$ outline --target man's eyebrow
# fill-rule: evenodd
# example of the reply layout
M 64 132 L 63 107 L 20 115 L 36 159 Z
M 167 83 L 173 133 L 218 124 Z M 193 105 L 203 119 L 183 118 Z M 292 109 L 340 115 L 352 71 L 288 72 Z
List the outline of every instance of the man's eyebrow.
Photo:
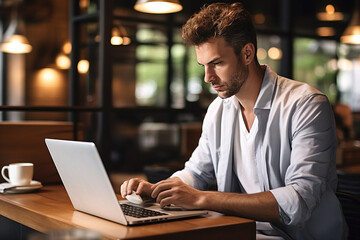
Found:
M 206 64 L 211 64 L 219 60 L 221 57 L 217 57 L 213 59 Z M 204 65 L 198 62 L 199 65 L 203 66 Z

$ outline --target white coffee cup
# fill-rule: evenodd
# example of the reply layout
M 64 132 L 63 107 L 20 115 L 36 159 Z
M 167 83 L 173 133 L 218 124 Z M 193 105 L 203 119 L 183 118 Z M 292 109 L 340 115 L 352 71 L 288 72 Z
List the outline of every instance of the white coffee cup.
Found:
M 15 186 L 20 186 L 29 185 L 32 180 L 33 176 L 33 170 L 34 166 L 33 163 L 13 163 L 3 167 L 1 171 L 1 174 L 4 179 L 10 183 Z M 5 174 L 5 170 L 8 170 L 8 178 Z

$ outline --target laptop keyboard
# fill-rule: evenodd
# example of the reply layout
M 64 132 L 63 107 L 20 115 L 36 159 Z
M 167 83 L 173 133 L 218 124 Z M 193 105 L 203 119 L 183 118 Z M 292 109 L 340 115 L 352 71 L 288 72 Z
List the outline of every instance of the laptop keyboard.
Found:
M 125 215 L 126 215 L 137 218 L 149 217 L 166 215 L 168 214 L 164 213 L 147 209 L 141 207 L 137 207 L 132 205 L 126 204 L 122 204 L 120 205 Z

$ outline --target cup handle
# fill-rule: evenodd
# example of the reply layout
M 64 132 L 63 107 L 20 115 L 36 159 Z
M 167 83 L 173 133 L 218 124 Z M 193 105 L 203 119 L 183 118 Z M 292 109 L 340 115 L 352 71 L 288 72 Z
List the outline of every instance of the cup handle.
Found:
M 1 174 L 4 179 L 9 182 L 10 182 L 10 179 L 9 178 L 5 176 L 5 172 L 6 168 L 8 171 L 9 169 L 8 170 L 9 166 L 4 166 L 1 171 Z

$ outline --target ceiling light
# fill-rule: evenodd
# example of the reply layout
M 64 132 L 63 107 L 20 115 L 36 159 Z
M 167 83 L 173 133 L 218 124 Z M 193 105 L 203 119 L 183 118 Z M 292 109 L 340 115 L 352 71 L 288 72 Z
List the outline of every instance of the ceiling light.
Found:
M 61 54 L 58 54 L 55 60 L 56 66 L 60 69 L 69 69 L 71 65 L 71 61 L 69 57 L 63 53 L 59 53 Z
M 352 18 L 349 25 L 348 25 L 340 39 L 340 40 L 342 43 L 353 44 L 360 44 L 360 18 L 359 1 L 356 1 L 356 4 Z
M 181 11 L 183 8 L 179 1 L 177 0 L 138 0 L 135 5 L 134 9 L 141 12 L 150 13 L 160 14 L 173 13 Z
M 28 53 L 32 51 L 32 47 L 27 39 L 23 34 L 24 30 L 24 24 L 22 20 L 17 17 L 17 11 L 13 11 L 12 15 L 11 16 L 11 20 L 9 26 L 6 31 L 4 35 L 4 37 L 0 47 L 1 51 L 8 53 L 20 54 L 24 53 Z
M 114 26 L 112 30 L 111 44 L 114 45 L 128 45 L 131 43 L 131 39 L 129 38 L 126 30 L 122 25 L 118 24 L 118 26 Z
M 17 54 L 28 53 L 32 51 L 32 47 L 29 43 L 26 37 L 22 35 L 13 35 L 8 38 L 5 38 L 1 45 L 1 51 L 8 53 Z
M 84 74 L 88 72 L 89 68 L 89 61 L 84 59 L 83 59 L 79 61 L 77 67 L 78 71 L 80 74 Z
M 330 4 L 328 4 L 327 6 L 326 4 L 325 10 L 326 11 L 317 13 L 317 18 L 321 21 L 340 21 L 344 19 L 343 13 L 339 12 L 336 12 L 335 9 L 334 5 Z

